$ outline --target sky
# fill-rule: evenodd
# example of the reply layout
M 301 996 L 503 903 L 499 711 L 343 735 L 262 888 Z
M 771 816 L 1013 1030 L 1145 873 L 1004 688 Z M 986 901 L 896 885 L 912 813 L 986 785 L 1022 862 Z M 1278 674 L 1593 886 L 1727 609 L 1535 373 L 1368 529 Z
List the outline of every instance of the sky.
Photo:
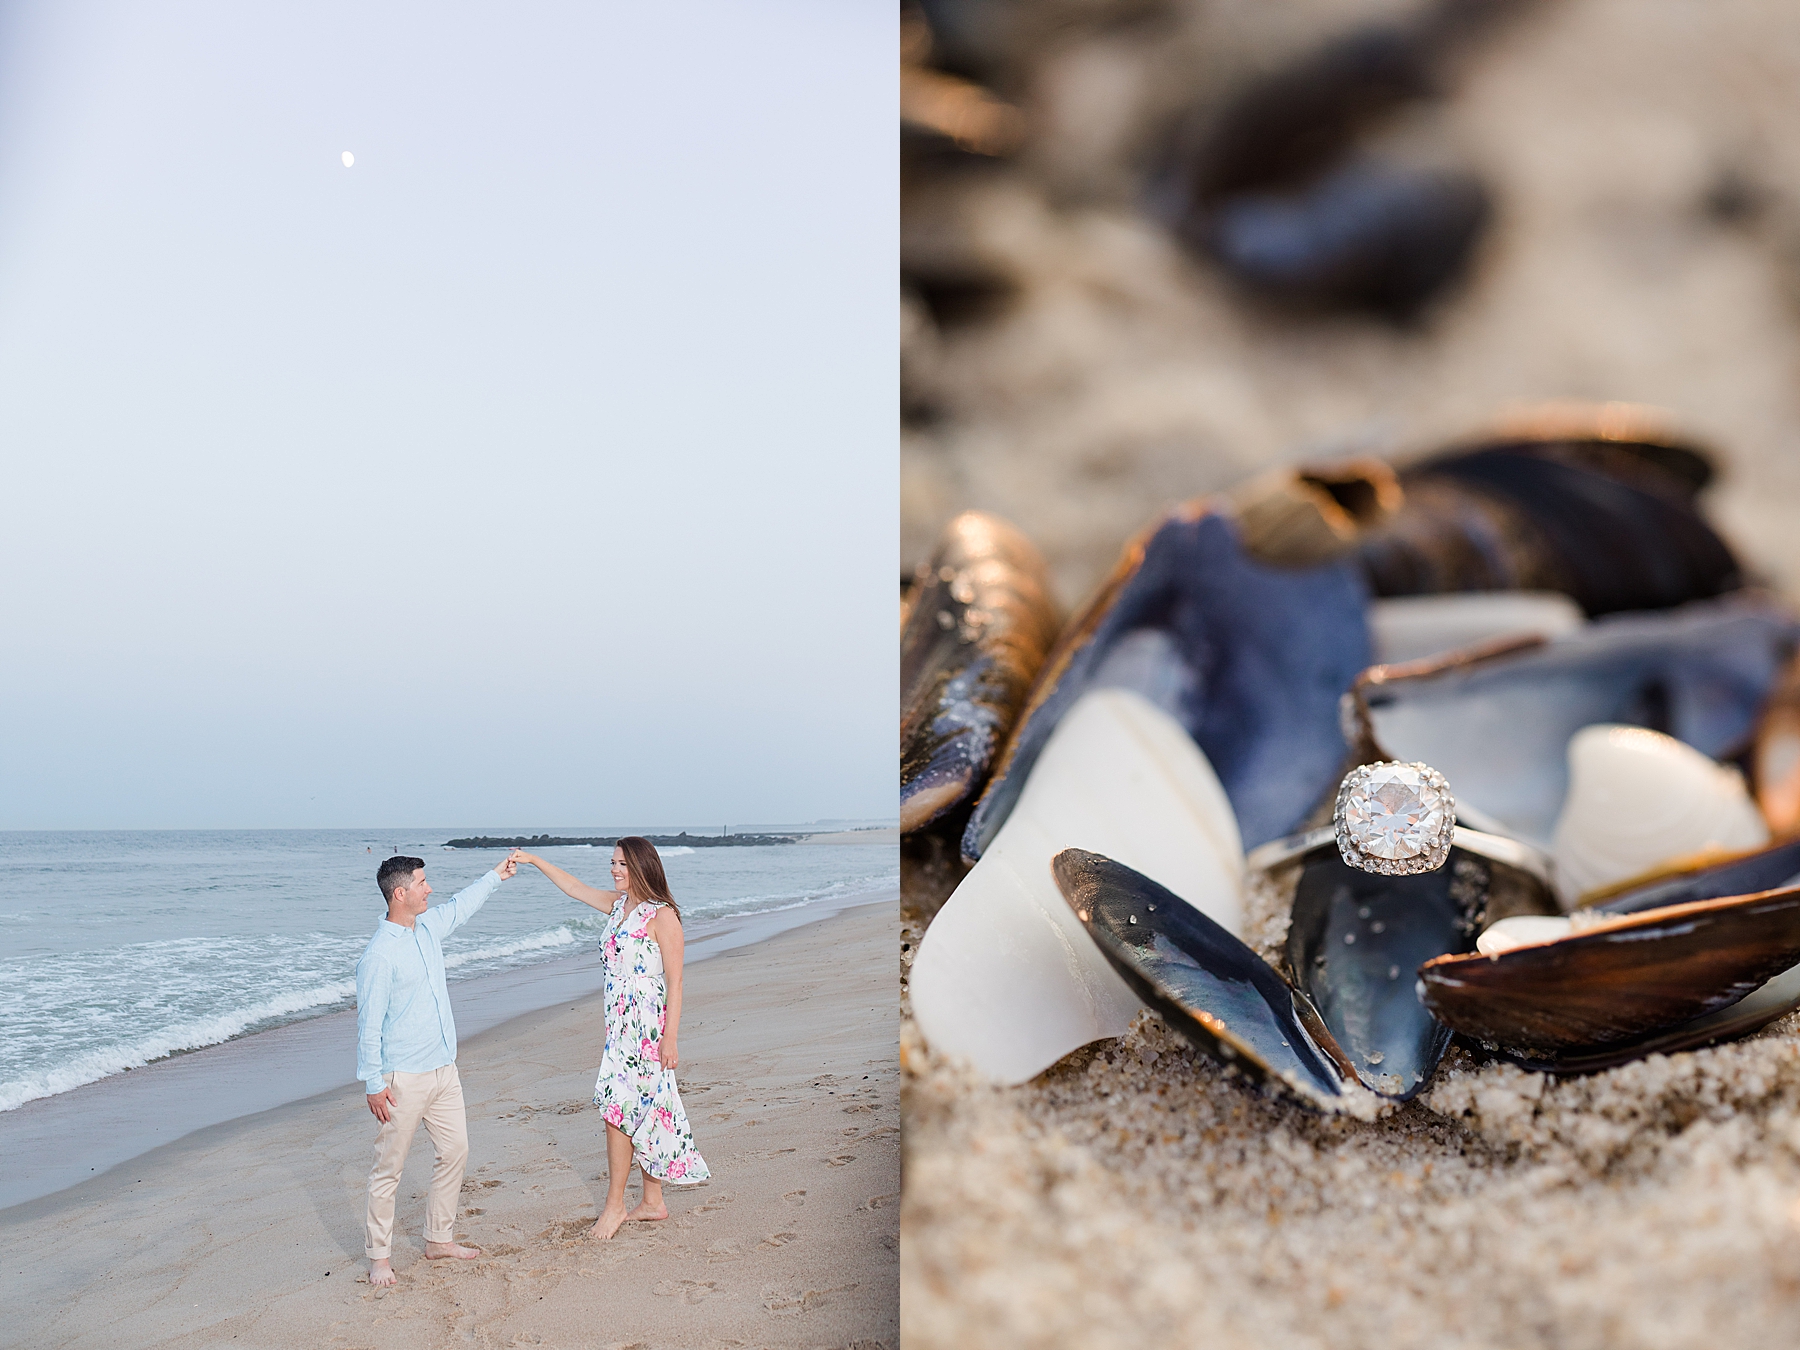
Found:
M 897 302 L 896 10 L 874 0 L 626 5 L 37 3 L 0 11 L 0 830 L 409 826 L 505 828 L 894 817 Z

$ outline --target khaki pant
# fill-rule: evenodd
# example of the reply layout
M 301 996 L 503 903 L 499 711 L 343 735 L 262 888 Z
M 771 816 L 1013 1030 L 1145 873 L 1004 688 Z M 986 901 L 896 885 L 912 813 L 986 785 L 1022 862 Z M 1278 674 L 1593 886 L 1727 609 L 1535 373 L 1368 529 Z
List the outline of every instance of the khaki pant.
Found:
M 456 1065 L 450 1064 L 426 1073 L 395 1072 L 384 1076 L 394 1101 L 389 1120 L 379 1126 L 368 1187 L 366 1256 L 373 1261 L 391 1256 L 396 1191 L 418 1125 L 423 1122 L 437 1152 L 427 1199 L 425 1237 L 428 1242 L 453 1242 L 456 1210 L 468 1152 L 464 1097 Z

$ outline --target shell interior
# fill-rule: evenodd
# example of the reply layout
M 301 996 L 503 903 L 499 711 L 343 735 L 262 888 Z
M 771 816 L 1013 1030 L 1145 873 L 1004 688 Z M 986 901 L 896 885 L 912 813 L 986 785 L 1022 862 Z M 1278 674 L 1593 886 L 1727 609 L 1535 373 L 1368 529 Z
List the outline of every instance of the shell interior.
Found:
M 1205 501 L 1174 515 L 1129 548 L 1119 568 L 1083 614 L 1070 624 L 1047 661 L 1014 733 L 963 835 L 964 857 L 978 859 L 1003 825 L 1038 757 L 1061 718 L 1092 688 L 1129 688 L 1168 713 L 1186 729 L 1224 785 L 1246 845 L 1252 847 L 1290 832 L 1336 783 L 1344 753 L 1338 718 L 1338 698 L 1369 660 L 1364 590 L 1354 570 L 1345 564 L 1297 570 L 1269 568 L 1248 558 L 1230 518 Z
M 1309 1002 L 1244 943 L 1140 873 L 1100 855 L 1073 848 L 1059 853 L 1052 864 L 1057 884 L 1069 906 L 1116 970 L 1167 1022 L 1204 1052 L 1266 1084 L 1284 1090 L 1314 1108 L 1332 1110 L 1354 1089 L 1354 1073 Z

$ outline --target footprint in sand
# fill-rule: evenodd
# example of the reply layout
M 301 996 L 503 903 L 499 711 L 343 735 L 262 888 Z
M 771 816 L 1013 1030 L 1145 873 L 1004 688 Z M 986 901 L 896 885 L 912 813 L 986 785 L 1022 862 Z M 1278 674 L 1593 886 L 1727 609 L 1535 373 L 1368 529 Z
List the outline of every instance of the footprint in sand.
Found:
M 899 1199 L 899 1192 L 872 1197 L 859 1208 L 873 1210 L 888 1206 Z
M 555 1242 L 564 1242 L 584 1237 L 595 1221 L 592 1217 L 554 1221 L 541 1235 L 543 1240 Z
M 871 1113 L 876 1108 L 867 1104 L 852 1104 L 842 1108 L 844 1114 L 852 1114 Z
M 709 1296 L 717 1287 L 716 1282 L 700 1282 L 686 1279 L 660 1281 L 652 1286 L 652 1292 L 658 1296 L 671 1297 L 678 1297 L 690 1304 L 697 1304 Z
M 472 1216 L 477 1216 L 485 1213 L 485 1209 L 471 1207 L 465 1208 L 464 1213 L 465 1217 Z
M 831 1301 L 833 1295 L 848 1292 L 858 1287 L 855 1283 L 822 1290 L 808 1289 L 801 1291 L 774 1291 L 765 1295 L 764 1306 L 769 1313 L 780 1316 L 790 1316 L 814 1310 Z
M 727 1192 L 710 1198 L 706 1203 L 697 1207 L 695 1212 L 709 1212 L 720 1209 L 732 1203 L 735 1199 L 735 1193 Z
M 856 1161 L 855 1155 L 850 1155 L 846 1154 L 837 1156 L 826 1160 L 827 1165 L 835 1167 L 843 1166 Z
M 758 1245 L 762 1248 L 778 1248 L 786 1245 L 798 1239 L 800 1234 L 793 1232 L 780 1232 L 771 1235 L 766 1238 Z
M 497 1187 L 503 1184 L 498 1180 L 487 1180 L 483 1181 L 465 1180 L 461 1187 L 461 1192 L 466 1192 Z
M 783 1200 L 796 1207 L 804 1207 L 806 1190 L 797 1190 L 783 1194 Z

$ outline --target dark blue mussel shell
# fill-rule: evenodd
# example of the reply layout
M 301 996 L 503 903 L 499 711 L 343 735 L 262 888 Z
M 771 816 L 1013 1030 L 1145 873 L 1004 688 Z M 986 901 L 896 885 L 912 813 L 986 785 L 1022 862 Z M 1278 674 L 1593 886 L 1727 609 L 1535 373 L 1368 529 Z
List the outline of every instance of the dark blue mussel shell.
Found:
M 1624 914 L 1692 902 L 1738 896 L 1800 885 L 1800 840 L 1788 840 L 1758 851 L 1677 876 L 1651 882 L 1592 906 L 1594 912 Z
M 1356 161 L 1297 191 L 1246 193 L 1226 199 L 1204 220 L 1204 246 L 1239 280 L 1276 299 L 1335 307 L 1360 307 L 1405 316 L 1463 271 L 1473 246 L 1492 213 L 1490 196 L 1479 180 L 1465 173 L 1400 168 Z
M 1566 744 L 1577 729 L 1600 722 L 1639 725 L 1670 734 L 1715 759 L 1728 760 L 1747 749 L 1766 696 L 1800 640 L 1800 624 L 1784 605 L 1760 593 L 1744 592 L 1666 612 L 1613 615 L 1555 642 L 1484 655 L 1466 652 L 1410 665 L 1372 668 L 1357 679 L 1351 712 L 1359 759 L 1423 760 L 1448 777 L 1462 812 L 1476 809 L 1506 831 L 1546 845 L 1567 789 Z
M 1443 57 L 1505 5 L 1431 5 L 1409 20 L 1359 27 L 1251 83 L 1223 105 L 1156 194 L 1181 237 L 1219 262 L 1234 278 L 1274 300 L 1311 306 L 1370 309 L 1403 320 L 1463 271 L 1493 211 L 1488 191 L 1472 174 L 1386 164 L 1353 151 L 1358 138 L 1405 105 L 1441 93 Z
M 1072 848 L 1055 855 L 1052 866 L 1059 889 L 1107 959 L 1140 997 L 1201 1051 L 1232 1066 L 1259 1083 L 1286 1090 L 1309 1106 L 1328 1110 L 1345 1095 L 1355 1076 L 1307 999 L 1241 941 L 1177 896 L 1135 871 L 1101 855 Z
M 1339 698 L 1370 659 L 1365 590 L 1355 568 L 1345 563 L 1293 571 L 1258 564 L 1245 553 L 1233 521 L 1203 502 L 1175 514 L 1130 546 L 1115 573 L 1065 631 L 1047 661 L 1010 741 L 969 821 L 963 840 L 964 857 L 977 859 L 1003 824 L 1041 750 L 1062 716 L 1090 689 L 1131 688 L 1174 716 L 1196 741 L 1228 794 L 1247 849 L 1291 832 L 1337 782 L 1345 752 L 1338 719 Z
M 1422 1005 L 1415 990 L 1415 972 L 1424 962 L 1444 954 L 1469 952 L 1485 919 L 1495 863 L 1456 847 L 1444 867 L 1419 875 L 1391 877 L 1369 873 L 1345 864 L 1335 849 L 1322 850 L 1302 863 L 1284 957 L 1292 980 L 1310 999 L 1365 1086 L 1383 1095 L 1407 1101 L 1429 1082 L 1452 1033 Z

